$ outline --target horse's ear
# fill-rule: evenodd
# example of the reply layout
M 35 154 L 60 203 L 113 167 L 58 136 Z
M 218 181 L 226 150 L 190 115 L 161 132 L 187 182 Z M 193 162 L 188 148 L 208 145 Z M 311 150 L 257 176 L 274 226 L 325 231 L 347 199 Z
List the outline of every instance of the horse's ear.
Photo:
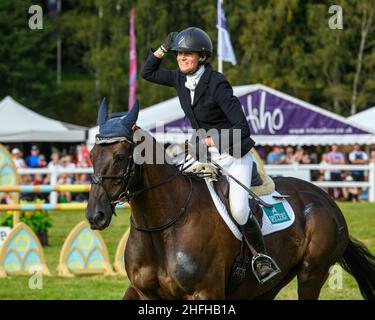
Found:
M 98 114 L 98 125 L 100 126 L 104 124 L 107 121 L 108 117 L 108 108 L 107 99 L 108 98 L 104 97 L 100 105 L 99 111 Z
M 139 110 L 139 104 L 138 100 L 136 100 L 132 108 L 128 113 L 121 121 L 123 126 L 124 126 L 131 129 L 136 122 L 138 118 Z

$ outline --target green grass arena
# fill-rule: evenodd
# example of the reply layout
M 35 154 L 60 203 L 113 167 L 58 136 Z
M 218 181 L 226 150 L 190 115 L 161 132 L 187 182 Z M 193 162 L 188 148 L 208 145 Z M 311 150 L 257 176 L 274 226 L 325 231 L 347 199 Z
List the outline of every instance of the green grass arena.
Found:
M 84 211 L 74 211 L 70 212 L 51 212 L 53 226 L 49 230 L 49 246 L 43 248 L 47 264 L 52 276 L 43 276 L 43 289 L 29 289 L 30 276 L 14 276 L 0 279 L 0 299 L 17 299 L 21 300 L 28 299 L 55 299 L 62 300 L 84 299 L 117 300 L 122 298 L 130 280 L 122 276 L 78 276 L 71 278 L 58 277 L 56 273 L 60 252 L 64 242 L 69 233 L 80 221 L 85 220 Z M 339 203 L 347 222 L 351 236 L 361 241 L 375 254 L 375 203 L 343 203 Z M 320 299 L 325 300 L 352 300 L 362 299 L 356 281 L 342 269 L 342 287 L 335 282 L 333 278 L 329 277 L 321 292 Z M 105 230 L 101 232 L 108 249 L 111 264 L 113 264 L 117 246 L 122 236 L 129 226 L 129 209 L 117 210 L 118 215 L 113 217 L 111 225 Z M 276 299 L 282 300 L 297 299 L 297 282 L 295 278 L 291 283 L 280 292 Z

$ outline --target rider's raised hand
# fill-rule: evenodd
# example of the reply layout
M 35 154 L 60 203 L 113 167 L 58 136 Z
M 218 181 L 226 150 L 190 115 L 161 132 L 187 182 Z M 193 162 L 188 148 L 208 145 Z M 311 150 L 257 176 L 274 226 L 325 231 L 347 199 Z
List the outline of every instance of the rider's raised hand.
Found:
M 167 37 L 161 46 L 161 47 L 164 52 L 168 52 L 171 48 L 174 41 L 178 33 L 179 32 L 170 32 Z

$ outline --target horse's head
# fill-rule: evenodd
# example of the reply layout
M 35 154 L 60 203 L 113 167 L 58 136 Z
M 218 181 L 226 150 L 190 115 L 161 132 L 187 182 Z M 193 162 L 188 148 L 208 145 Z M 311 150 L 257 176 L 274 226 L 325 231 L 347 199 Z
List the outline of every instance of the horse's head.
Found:
M 127 189 L 134 170 L 133 152 L 134 146 L 133 137 L 133 133 L 139 110 L 138 102 L 137 101 L 129 113 L 113 114 L 111 118 L 108 115 L 107 100 L 104 98 L 101 104 L 98 115 L 99 133 L 96 138 L 96 143 L 90 154 L 95 172 L 92 176 L 92 187 L 90 192 L 86 216 L 92 229 L 97 229 L 102 230 L 110 224 L 116 201 L 124 197 L 124 193 Z

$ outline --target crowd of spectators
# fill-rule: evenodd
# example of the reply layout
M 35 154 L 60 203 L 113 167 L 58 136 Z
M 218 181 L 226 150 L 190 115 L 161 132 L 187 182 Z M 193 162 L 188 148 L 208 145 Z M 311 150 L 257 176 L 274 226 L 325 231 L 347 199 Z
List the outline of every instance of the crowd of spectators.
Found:
M 333 144 L 328 152 L 323 152 L 320 156 L 320 162 L 316 153 L 311 154 L 302 147 L 300 146 L 294 149 L 295 148 L 289 146 L 285 148 L 277 145 L 266 155 L 266 163 L 271 165 L 306 164 L 330 164 L 334 165 L 355 164 L 362 165 L 370 163 L 370 162 L 375 163 L 375 149 L 370 150 L 369 154 L 361 149 L 360 144 L 354 144 L 353 148 L 348 152 L 342 152 L 337 144 Z M 363 170 L 353 170 L 351 171 L 335 169 L 322 169 L 318 171 L 312 171 L 311 177 L 313 181 L 367 181 L 367 172 Z M 355 202 L 360 201 L 365 196 L 365 192 L 362 188 L 353 187 L 349 188 L 328 188 L 327 191 L 336 199 L 348 200 Z
M 38 168 L 61 169 L 88 168 L 92 166 L 92 164 L 89 156 L 90 152 L 84 143 L 77 147 L 76 152 L 71 154 L 67 153 L 63 154 L 56 151 L 52 152 L 49 159 L 42 153 L 37 145 L 33 145 L 30 150 L 30 154 L 24 159 L 22 151 L 18 148 L 13 148 L 11 151 L 14 163 L 17 168 Z M 68 173 L 59 175 L 57 183 L 60 184 L 86 184 L 90 183 L 88 174 L 82 173 L 78 174 Z M 20 184 L 25 185 L 46 185 L 51 183 L 49 174 L 34 174 L 30 175 L 21 175 L 21 179 Z M 76 201 L 81 202 L 87 200 L 89 194 L 85 193 L 80 193 L 63 192 L 59 193 L 59 203 Z M 22 198 L 26 200 L 31 200 L 37 197 L 48 201 L 48 194 L 23 194 Z
M 312 162 L 311 155 L 300 146 L 295 149 L 289 145 L 286 149 L 281 146 L 276 145 L 271 152 L 267 154 L 266 163 L 272 165 L 281 164 L 297 164 L 295 163 L 304 164 L 311 164 Z

